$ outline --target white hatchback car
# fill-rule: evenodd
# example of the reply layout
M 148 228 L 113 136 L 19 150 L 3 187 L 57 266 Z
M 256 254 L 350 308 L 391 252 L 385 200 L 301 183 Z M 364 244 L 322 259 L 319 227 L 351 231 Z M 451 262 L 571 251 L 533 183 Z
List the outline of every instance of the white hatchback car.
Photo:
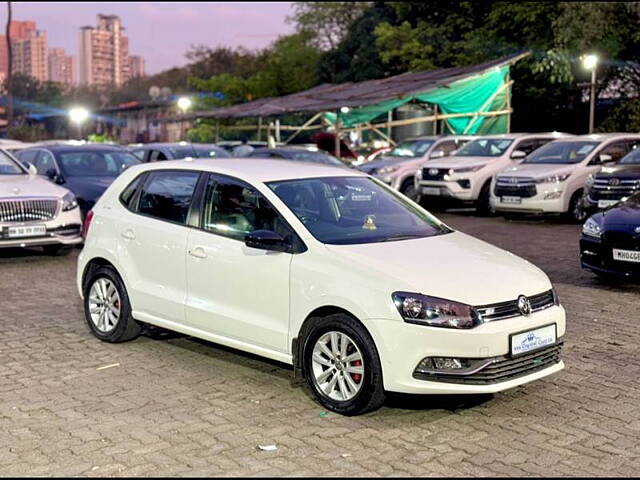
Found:
M 560 351 L 565 331 L 565 313 L 546 274 L 527 261 L 446 226 L 418 205 L 376 179 L 359 172 L 326 165 L 263 159 L 220 159 L 216 163 L 204 160 L 175 161 L 133 166 L 114 181 L 87 216 L 88 235 L 77 265 L 77 288 L 84 299 L 85 319 L 96 338 L 115 343 L 135 338 L 141 332 L 141 321 L 294 365 L 294 375 L 304 377 L 316 398 L 329 409 L 350 416 L 380 407 L 386 391 L 431 394 L 473 394 L 503 391 L 562 370 Z
M 73 193 L 38 176 L 35 167 L 31 166 L 28 170 L 17 160 L 3 150 L 0 150 L 0 248 L 41 246 L 48 254 L 59 255 L 69 252 L 72 246 L 82 242 L 81 230 L 82 224 L 77 201 Z

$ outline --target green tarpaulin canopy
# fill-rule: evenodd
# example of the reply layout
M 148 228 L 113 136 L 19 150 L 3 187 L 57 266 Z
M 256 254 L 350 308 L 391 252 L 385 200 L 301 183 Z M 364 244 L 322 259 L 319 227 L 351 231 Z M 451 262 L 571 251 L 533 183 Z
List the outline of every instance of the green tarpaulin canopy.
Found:
M 507 97 L 510 93 L 507 81 L 510 67 L 506 65 L 473 76 L 456 81 L 446 86 L 407 96 L 400 99 L 393 99 L 376 104 L 354 109 L 346 113 L 338 112 L 342 128 L 350 128 L 358 124 L 369 122 L 409 102 L 422 102 L 437 105 L 440 111 L 445 114 L 470 114 L 505 110 L 507 106 Z M 449 133 L 460 134 L 473 134 L 506 133 L 507 129 L 506 120 L 506 115 L 489 117 L 479 115 L 445 119 L 445 123 Z M 335 123 L 336 113 L 326 113 L 325 117 L 328 122 Z

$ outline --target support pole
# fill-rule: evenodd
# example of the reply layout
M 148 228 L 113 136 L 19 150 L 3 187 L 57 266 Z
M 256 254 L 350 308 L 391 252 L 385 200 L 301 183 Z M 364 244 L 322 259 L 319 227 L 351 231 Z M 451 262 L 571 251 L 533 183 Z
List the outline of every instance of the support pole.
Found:
M 507 86 L 506 97 L 506 108 L 509 112 L 507 116 L 507 123 L 506 132 L 509 133 L 511 132 L 511 89 L 510 84 L 511 86 L 510 78 L 509 74 L 507 74 L 506 79 Z
M 340 118 L 339 116 L 340 112 L 338 109 L 336 112 L 335 137 L 335 141 L 334 152 L 336 158 L 340 159 L 340 146 L 341 148 L 340 141 Z
M 592 134 L 594 130 L 595 103 L 596 87 L 596 68 L 595 65 L 591 72 L 590 98 L 590 103 L 589 126 L 589 134 Z
M 284 143 L 287 144 L 294 138 L 302 131 L 307 127 L 312 124 L 315 120 L 322 116 L 323 112 L 320 112 L 313 116 L 298 129 L 289 137 L 288 137 Z M 278 130 L 280 129 L 280 125 L 278 122 Z
M 436 104 L 435 103 L 433 107 L 434 123 L 433 134 L 436 135 L 438 135 L 438 105 Z
M 215 133 L 216 143 L 218 143 L 220 141 L 219 132 L 220 121 L 218 120 L 216 120 L 216 124 Z
M 390 110 L 388 111 L 387 120 L 387 128 L 386 126 L 387 133 L 387 137 L 391 138 L 391 123 L 393 118 L 392 115 L 392 110 Z
M 259 141 L 261 140 L 262 126 L 262 119 L 261 115 L 258 119 L 258 126 L 257 141 Z
M 276 119 L 275 122 L 275 134 L 276 142 L 279 143 L 281 142 L 280 119 Z

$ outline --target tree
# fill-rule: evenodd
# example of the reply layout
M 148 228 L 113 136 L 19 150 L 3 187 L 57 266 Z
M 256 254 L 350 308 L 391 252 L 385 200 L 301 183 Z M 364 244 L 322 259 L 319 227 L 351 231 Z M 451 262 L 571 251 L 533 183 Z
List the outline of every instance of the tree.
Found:
M 298 33 L 306 33 L 312 35 L 312 44 L 323 50 L 334 49 L 346 35 L 354 21 L 361 16 L 371 2 L 294 2 L 294 14 L 286 19 L 290 23 L 294 23 Z
M 12 66 L 12 55 L 13 57 L 10 29 L 12 18 L 12 9 L 11 2 L 8 0 L 7 5 L 8 15 L 5 30 L 5 38 L 7 47 L 8 63 L 8 69 L 5 86 L 7 93 L 7 128 L 11 128 L 13 121 L 13 109 L 12 86 L 13 79 Z

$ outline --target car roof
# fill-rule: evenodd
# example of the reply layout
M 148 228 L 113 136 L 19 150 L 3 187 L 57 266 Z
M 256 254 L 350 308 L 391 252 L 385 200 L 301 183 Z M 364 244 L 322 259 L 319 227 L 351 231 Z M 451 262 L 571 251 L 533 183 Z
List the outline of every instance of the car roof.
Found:
M 189 147 L 193 145 L 188 142 L 156 142 L 154 143 L 150 143 L 144 144 L 139 147 L 132 147 L 137 149 L 140 148 L 160 148 L 183 147 Z
M 587 141 L 591 140 L 600 142 L 614 139 L 619 138 L 635 138 L 640 139 L 640 133 L 603 133 L 591 134 L 579 135 L 571 137 L 562 138 L 563 141 Z
M 569 137 L 573 138 L 575 136 L 568 133 L 553 131 L 551 132 L 519 132 L 502 134 L 480 135 L 477 136 L 476 139 L 520 139 L 530 137 L 541 138 L 539 137 L 560 138 Z
M 232 176 L 250 182 L 265 182 L 308 178 L 329 177 L 368 176 L 362 172 L 338 166 L 312 162 L 302 162 L 283 159 L 239 158 L 220 158 L 215 163 L 206 158 L 196 159 L 171 160 L 167 161 L 147 163 L 130 167 L 126 170 L 138 172 L 156 170 L 179 169 L 204 171 Z
M 82 145 L 64 144 L 51 144 L 47 145 L 36 145 L 24 149 L 24 150 L 39 149 L 45 149 L 53 152 L 64 151 L 127 151 L 127 148 L 114 144 L 86 144 Z

